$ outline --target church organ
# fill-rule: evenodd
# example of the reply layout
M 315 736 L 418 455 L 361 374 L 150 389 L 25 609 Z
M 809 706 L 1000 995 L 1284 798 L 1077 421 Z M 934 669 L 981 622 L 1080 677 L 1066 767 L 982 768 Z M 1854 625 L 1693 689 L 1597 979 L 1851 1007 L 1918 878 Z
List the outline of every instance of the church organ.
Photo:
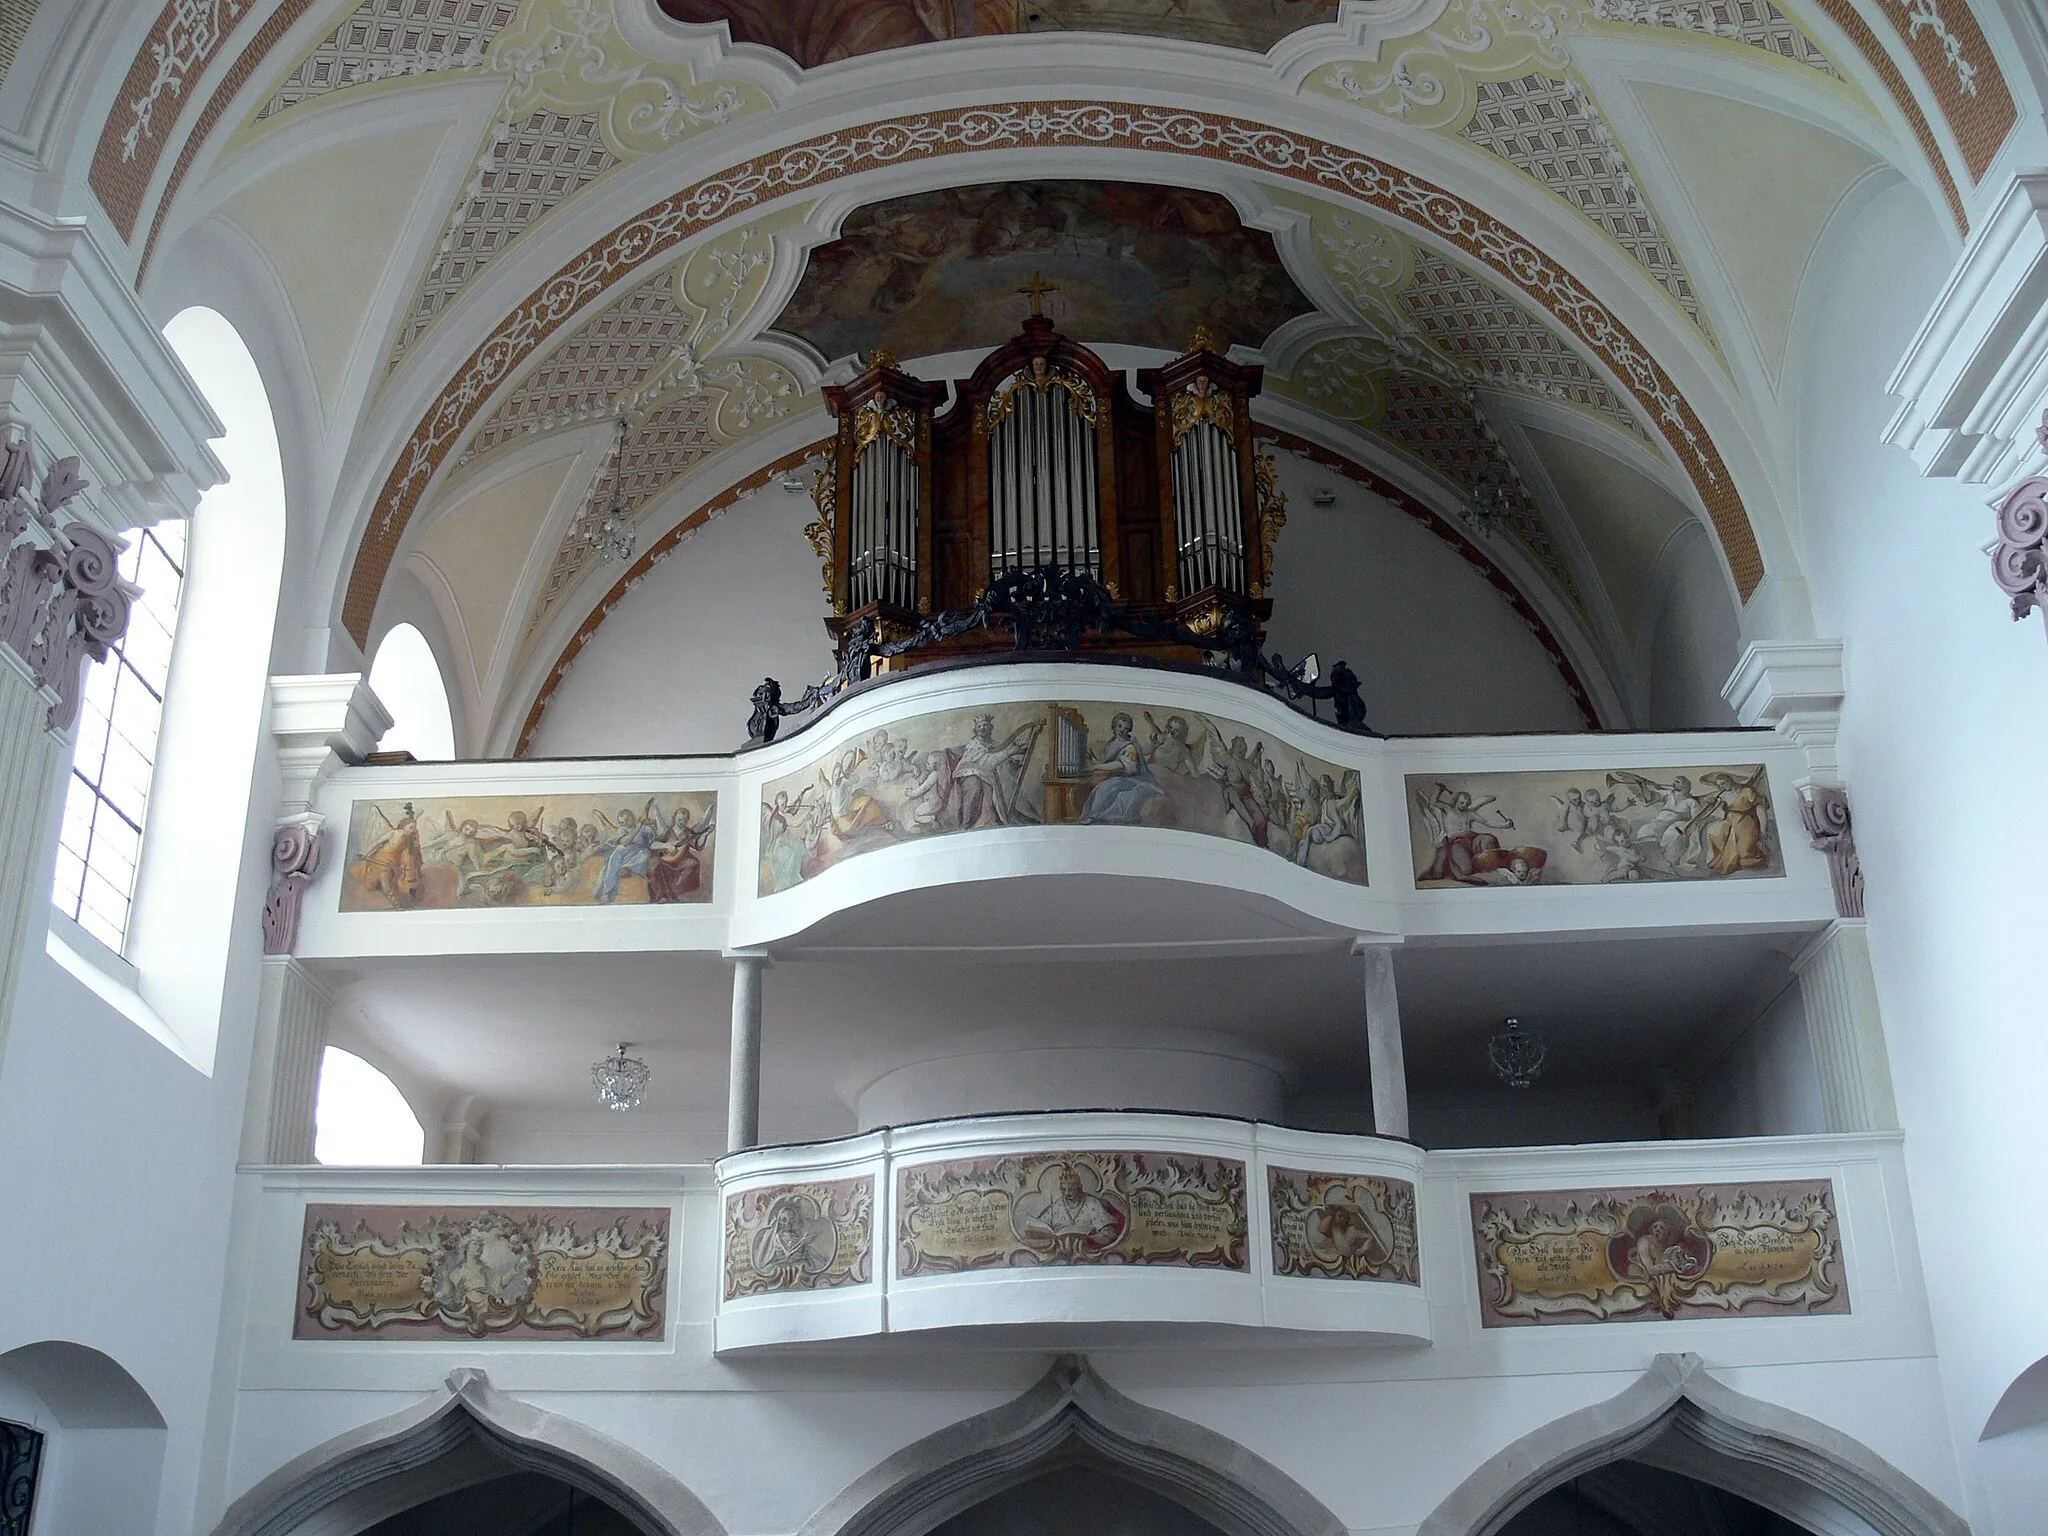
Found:
M 1018 334 L 952 387 L 913 379 L 882 351 L 849 384 L 824 392 L 838 423 L 832 460 L 815 487 L 821 515 L 809 531 L 825 566 L 831 630 L 840 643 L 866 618 L 884 641 L 907 634 L 935 614 L 965 611 L 1005 571 L 1055 568 L 1093 578 L 1127 611 L 1208 634 L 1234 611 L 1258 629 L 1267 614 L 1271 544 L 1283 507 L 1255 453 L 1249 407 L 1261 387 L 1261 368 L 1232 365 L 1200 331 L 1185 355 L 1136 375 L 1143 400 L 1093 352 L 1057 334 L 1050 319 L 1035 313 Z M 979 627 L 895 660 L 893 666 L 1010 646 L 1009 635 Z M 1190 647 L 1092 634 L 1083 647 L 1191 658 Z

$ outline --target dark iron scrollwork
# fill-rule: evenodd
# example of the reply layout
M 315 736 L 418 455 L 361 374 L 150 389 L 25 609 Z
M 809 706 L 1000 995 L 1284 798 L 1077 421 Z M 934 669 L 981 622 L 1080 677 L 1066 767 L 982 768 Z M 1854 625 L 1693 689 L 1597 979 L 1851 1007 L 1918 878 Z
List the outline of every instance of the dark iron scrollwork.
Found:
M 1241 608 L 1223 607 L 1195 628 L 1179 620 L 1133 613 L 1117 602 L 1103 584 L 1085 572 L 1051 565 L 1002 571 L 969 609 L 934 614 L 905 635 L 884 642 L 874 618 L 863 618 L 843 635 L 838 669 L 793 700 L 785 700 L 779 681 L 768 677 L 752 693 L 748 732 L 750 746 L 774 741 L 784 719 L 812 714 L 851 686 L 869 679 L 876 661 L 913 653 L 973 630 L 1001 625 L 1010 628 L 1016 652 L 1079 654 L 1089 635 L 1120 635 L 1140 641 L 1169 643 L 1200 651 L 1221 674 L 1275 695 L 1321 721 L 1323 703 L 1331 705 L 1330 723 L 1349 732 L 1371 735 L 1357 675 L 1343 660 L 1334 664 L 1324 682 L 1303 662 L 1289 668 L 1282 656 L 1262 653 L 1251 616 Z
M 44 1435 L 28 1425 L 0 1419 L 0 1536 L 28 1536 L 43 1455 Z

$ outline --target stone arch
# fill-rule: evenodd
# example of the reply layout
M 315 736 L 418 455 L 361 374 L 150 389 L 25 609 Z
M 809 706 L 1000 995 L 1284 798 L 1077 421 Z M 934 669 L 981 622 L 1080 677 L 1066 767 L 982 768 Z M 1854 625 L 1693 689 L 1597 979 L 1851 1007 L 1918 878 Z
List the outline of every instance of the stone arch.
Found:
M 1345 1536 L 1339 1517 L 1280 1469 L 1234 1441 L 1187 1420 L 1142 1405 L 1108 1387 L 1082 1356 L 1060 1356 L 1040 1382 L 1009 1403 L 945 1428 L 903 1449 L 854 1481 L 806 1522 L 798 1536 L 919 1536 L 954 1515 L 1065 1460 L 1086 1460 L 1187 1505 L 1231 1536 Z
M 465 1367 L 451 1372 L 441 1395 L 321 1443 L 284 1465 L 233 1502 L 216 1528 L 215 1536 L 288 1536 L 304 1530 L 327 1529 L 338 1509 L 359 1512 L 368 1522 L 513 1469 L 543 1473 L 612 1505 L 652 1536 L 726 1536 L 721 1522 L 691 1491 L 650 1458 L 574 1420 L 546 1412 L 491 1387 L 485 1371 Z
M 1931 1493 L 1861 1443 L 1819 1421 L 1735 1391 L 1712 1379 L 1697 1354 L 1659 1354 L 1643 1377 L 1617 1396 L 1544 1425 L 1503 1448 L 1454 1489 L 1418 1528 L 1417 1536 L 1490 1536 L 1542 1493 L 1600 1466 L 1649 1451 L 1655 1464 L 1728 1489 L 1802 1524 L 1811 1524 L 1818 1511 L 1846 1515 L 1880 1536 L 1969 1536 L 1966 1522 Z

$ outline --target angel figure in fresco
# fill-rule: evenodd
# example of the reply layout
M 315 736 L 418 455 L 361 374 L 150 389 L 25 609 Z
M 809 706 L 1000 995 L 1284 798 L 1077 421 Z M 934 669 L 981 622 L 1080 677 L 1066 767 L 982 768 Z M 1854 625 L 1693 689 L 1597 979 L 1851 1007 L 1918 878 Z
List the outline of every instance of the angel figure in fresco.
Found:
M 366 842 L 352 872 L 362 885 L 383 897 L 395 909 L 417 907 L 425 895 L 424 858 L 415 805 L 405 801 L 399 819 L 394 821 L 377 806 L 372 807 L 386 828 Z
M 1263 760 L 1263 743 L 1249 747 L 1243 735 L 1235 736 L 1227 746 L 1213 725 L 1208 725 L 1211 765 L 1206 772 L 1221 784 L 1227 808 L 1239 817 L 1256 845 L 1262 848 L 1269 846 L 1270 822 L 1262 789 L 1266 766 Z
M 1431 795 L 1417 794 L 1416 803 L 1435 845 L 1431 863 L 1417 875 L 1420 880 L 1451 880 L 1474 885 L 1490 883 L 1477 877 L 1498 868 L 1502 845 L 1495 832 L 1513 830 L 1516 823 L 1500 809 L 1488 810 L 1497 797 L 1475 798 L 1469 790 L 1451 790 L 1447 785 L 1439 781 Z
M 563 816 L 555 823 L 550 840 L 552 850 L 547 886 L 550 894 L 562 894 L 574 891 L 581 882 L 583 857 L 582 831 L 574 817 Z
M 816 801 L 817 785 L 804 787 L 793 799 L 786 791 L 777 791 L 771 804 L 763 806 L 761 856 L 767 868 L 767 889 L 772 892 L 792 888 L 804 878 L 804 865 L 816 842 L 819 824 Z
M 1142 819 L 1144 804 L 1165 795 L 1134 738 L 1134 723 L 1132 715 L 1120 711 L 1111 718 L 1110 739 L 1104 744 L 1096 765 L 1089 772 L 1094 783 L 1082 807 L 1079 819 L 1082 824 L 1137 825 Z
M 1608 785 L 1626 785 L 1639 805 L 1648 809 L 1649 814 L 1634 830 L 1635 841 L 1657 848 L 1668 867 L 1677 873 L 1699 867 L 1702 839 L 1700 823 L 1702 806 L 1687 775 L 1675 774 L 1668 784 L 1637 773 L 1617 772 L 1607 774 Z
M 547 882 L 561 850 L 544 830 L 545 805 L 541 805 L 530 817 L 524 810 L 514 809 L 509 813 L 505 827 L 485 826 L 479 830 L 501 840 L 489 851 L 488 860 L 492 867 L 522 883 Z
M 1702 779 L 1712 788 L 1707 805 L 1716 818 L 1708 830 L 1709 867 L 1716 875 L 1731 875 L 1743 870 L 1768 868 L 1770 860 L 1761 816 L 1770 804 L 1761 786 L 1764 771 L 1761 766 L 1746 779 L 1724 771 L 1707 772 Z
M 1296 838 L 1295 862 L 1306 867 L 1313 849 L 1350 837 L 1362 845 L 1361 780 L 1347 774 L 1347 786 L 1341 793 L 1332 775 L 1312 776 L 1299 764 L 1304 785 L 1304 809 L 1301 818 L 1306 824 Z M 1307 820 L 1311 804 L 1313 808 L 1313 821 Z
M 821 778 L 830 812 L 829 828 L 835 838 L 845 842 L 873 828 L 893 832 L 899 829 L 884 806 L 870 792 L 872 781 L 868 768 L 869 756 L 864 748 L 854 747 L 848 749 Z
M 692 812 L 680 805 L 674 812 L 667 827 L 650 846 L 651 859 L 646 872 L 650 903 L 671 903 L 691 900 L 700 888 L 702 877 L 701 852 L 715 830 L 715 810 L 700 824 L 693 824 Z
M 1144 715 L 1149 734 L 1148 761 L 1154 772 L 1192 775 L 1200 769 L 1206 743 L 1203 737 L 1190 738 L 1190 728 L 1186 717 L 1177 714 L 1169 715 L 1163 726 L 1147 711 Z
M 614 829 L 605 852 L 605 864 L 593 894 L 595 901 L 608 904 L 617 900 L 623 878 L 628 875 L 645 877 L 653 856 L 653 847 L 660 830 L 651 797 L 638 814 L 629 808 L 620 808 L 615 823 L 600 810 L 596 815 Z
M 505 845 L 506 840 L 501 834 L 486 835 L 487 830 L 475 819 L 467 818 L 458 823 L 452 812 L 444 812 L 445 829 L 426 845 L 425 854 L 430 860 L 452 867 L 458 874 L 458 891 L 465 894 L 478 884 L 487 881 L 494 872 L 492 862 L 497 851 Z
M 985 714 L 976 717 L 968 740 L 961 745 L 953 773 L 957 788 L 969 796 L 963 803 L 963 827 L 985 825 L 981 818 L 984 809 L 997 825 L 1029 824 L 1032 815 L 1018 803 L 1026 764 L 1034 751 L 1043 721 L 1028 721 L 997 742 L 993 715 Z
M 1079 1166 L 1063 1163 L 1054 1167 L 1051 1190 L 1042 1175 L 1036 1191 L 1019 1199 L 1013 1210 L 1013 1227 L 1018 1237 L 1031 1247 L 1073 1257 L 1099 1252 L 1114 1245 L 1122 1237 L 1129 1220 L 1120 1205 L 1099 1188 L 1090 1191 Z

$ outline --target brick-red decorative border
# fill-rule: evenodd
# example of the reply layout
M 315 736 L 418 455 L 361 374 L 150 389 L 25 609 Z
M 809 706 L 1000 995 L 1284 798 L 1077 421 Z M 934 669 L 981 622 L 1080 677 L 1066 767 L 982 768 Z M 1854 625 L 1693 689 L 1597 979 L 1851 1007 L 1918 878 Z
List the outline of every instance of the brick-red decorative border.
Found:
M 1346 476 L 1424 524 L 1486 578 L 1508 601 L 1536 635 L 1569 690 L 1588 731 L 1602 730 L 1593 701 L 1557 636 L 1512 580 L 1480 549 L 1463 537 L 1434 509 L 1382 476 L 1342 455 L 1289 432 L 1261 424 L 1256 435 Z M 630 589 L 688 536 L 743 497 L 799 465 L 810 455 L 827 453 L 833 440 L 827 438 L 788 453 L 716 494 L 665 534 L 619 579 L 570 639 L 547 675 L 523 723 L 513 751 L 515 757 L 525 757 L 553 695 L 577 655 Z
M 1892 58 L 1849 0 L 1816 0 L 1822 10 L 1841 27 L 1885 85 L 1887 91 L 1908 122 L 1923 153 L 1935 173 L 1959 231 L 1967 233 L 1968 222 L 1964 204 L 1945 157 L 1920 106 Z
M 1018 146 L 1129 148 L 1227 162 L 1335 192 L 1399 217 L 1477 259 L 1549 313 L 1623 378 L 1679 455 L 1710 514 L 1739 593 L 1746 599 L 1765 573 L 1760 550 L 1727 468 L 1689 402 L 1637 338 L 1567 270 L 1516 232 L 1448 190 L 1375 158 L 1264 124 L 1184 109 L 1117 103 L 1054 102 L 970 108 L 895 118 L 811 138 L 696 181 L 596 240 L 526 298 L 473 353 L 418 424 L 389 472 L 353 568 L 343 607 L 342 621 L 359 640 L 365 637 L 398 542 L 430 481 L 485 403 L 535 355 L 550 336 L 628 273 L 692 236 L 772 199 L 881 166 Z
M 576 656 L 629 590 L 685 539 L 744 496 L 767 485 L 771 480 L 801 465 L 808 456 L 828 453 L 834 440 L 829 437 L 789 452 L 717 493 L 671 528 L 630 566 L 572 636 L 547 675 L 523 723 L 512 754 L 516 758 L 525 756 L 553 695 Z

